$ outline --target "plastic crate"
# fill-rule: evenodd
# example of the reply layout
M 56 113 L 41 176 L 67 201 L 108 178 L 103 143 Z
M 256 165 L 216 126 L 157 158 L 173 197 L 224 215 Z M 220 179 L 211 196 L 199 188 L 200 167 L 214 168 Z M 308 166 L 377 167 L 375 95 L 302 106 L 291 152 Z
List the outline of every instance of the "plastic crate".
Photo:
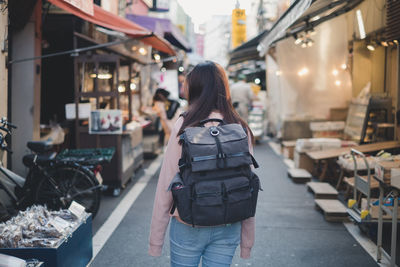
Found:
M 115 152 L 115 148 L 97 148 L 93 149 L 66 149 L 62 151 L 56 156 L 56 160 L 77 162 L 83 164 L 90 164 L 104 162 L 111 162 L 112 159 Z

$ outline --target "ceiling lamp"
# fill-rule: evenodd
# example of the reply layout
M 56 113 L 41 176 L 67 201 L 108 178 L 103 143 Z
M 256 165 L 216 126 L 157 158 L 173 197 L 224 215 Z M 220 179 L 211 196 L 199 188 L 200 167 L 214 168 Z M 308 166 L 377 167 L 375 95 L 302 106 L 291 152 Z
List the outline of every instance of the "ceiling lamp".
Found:
M 143 47 L 139 48 L 139 53 L 144 56 L 145 55 L 147 54 L 147 50 Z
M 297 45 L 301 44 L 302 40 L 303 42 L 303 37 L 301 36 L 297 36 L 297 34 L 294 34 L 293 36 L 295 40 L 295 45 Z
M 361 11 L 359 8 L 356 12 L 357 21 L 359 29 L 360 37 L 360 39 L 364 39 L 366 38 L 366 34 L 363 20 Z
M 309 73 L 309 69 L 306 67 L 302 68 L 297 74 L 299 74 L 297 75 L 301 77 L 308 74 Z
M 371 51 L 375 51 L 375 49 L 376 49 L 374 44 L 370 43 L 372 44 L 368 44 L 367 47 L 367 49 Z

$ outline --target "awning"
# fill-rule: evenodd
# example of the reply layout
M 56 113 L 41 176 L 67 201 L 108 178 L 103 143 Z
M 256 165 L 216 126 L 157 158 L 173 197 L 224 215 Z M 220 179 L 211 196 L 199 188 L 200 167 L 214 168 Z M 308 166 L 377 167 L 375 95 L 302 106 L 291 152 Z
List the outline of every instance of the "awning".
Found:
M 268 35 L 262 40 L 257 48 L 261 55 L 264 55 L 272 44 L 283 39 L 293 36 L 298 33 L 312 29 L 322 23 L 347 12 L 351 10 L 364 0 L 296 0 L 272 27 Z
M 185 37 L 180 30 L 180 29 L 175 26 L 169 19 L 165 19 L 146 16 L 142 16 L 130 14 L 128 14 L 127 19 L 140 25 L 150 30 L 159 34 L 169 41 L 169 42 L 175 46 L 188 52 L 192 51 L 191 50 L 189 42 L 187 41 Z
M 142 38 L 141 41 L 145 43 L 162 52 L 172 55 L 176 54 L 174 50 L 168 42 L 161 37 L 158 36 L 146 29 L 141 26 L 134 23 L 126 19 L 120 17 L 109 12 L 94 4 L 94 12 L 93 16 L 92 16 L 65 2 L 61 0 L 46 0 L 56 6 L 68 12 L 85 20 L 100 26 L 124 33 L 133 38 Z
M 263 57 L 260 56 L 258 50 L 257 52 L 257 47 L 259 43 L 268 33 L 268 31 L 264 31 L 258 35 L 250 40 L 244 43 L 233 50 L 229 53 L 230 58 L 228 66 L 229 65 L 233 65 L 242 62 L 250 60 L 261 60 Z

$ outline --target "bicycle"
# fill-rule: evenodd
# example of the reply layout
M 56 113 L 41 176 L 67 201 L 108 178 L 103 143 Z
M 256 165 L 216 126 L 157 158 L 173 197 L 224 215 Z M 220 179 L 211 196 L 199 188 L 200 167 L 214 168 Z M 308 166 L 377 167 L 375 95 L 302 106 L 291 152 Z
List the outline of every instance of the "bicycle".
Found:
M 52 144 L 48 142 L 33 141 L 27 143 L 27 146 L 33 153 L 23 157 L 23 164 L 29 168 L 27 177 L 24 178 L 9 170 L 4 167 L 2 161 L 4 152 L 13 153 L 9 145 L 11 140 L 12 130 L 18 128 L 8 122 L 6 118 L 1 118 L 0 123 L 0 201 L 6 202 L 9 211 L 13 213 L 18 210 L 22 210 L 34 204 L 41 204 L 56 210 L 61 208 L 67 209 L 73 200 L 84 206 L 86 211 L 92 213 L 93 218 L 98 211 L 101 197 L 101 185 L 91 170 L 86 167 L 71 161 L 65 161 L 57 159 L 56 153 L 52 153 Z M 2 189 L 9 198 L 2 197 Z M 1 131 L 6 132 L 5 136 Z

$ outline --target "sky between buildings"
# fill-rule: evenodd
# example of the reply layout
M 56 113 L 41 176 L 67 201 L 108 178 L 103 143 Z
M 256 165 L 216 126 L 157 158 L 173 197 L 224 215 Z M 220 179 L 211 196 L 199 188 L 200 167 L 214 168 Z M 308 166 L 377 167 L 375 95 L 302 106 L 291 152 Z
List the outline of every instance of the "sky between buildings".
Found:
M 195 29 L 197 29 L 198 25 L 203 24 L 213 16 L 216 15 L 231 15 L 232 11 L 235 7 L 236 3 L 236 0 L 200 0 L 202 1 L 196 0 L 178 0 L 179 3 L 183 8 L 188 15 L 192 17 L 193 22 L 195 25 Z M 251 1 L 247 0 L 242 0 L 238 3 L 240 3 L 240 8 L 246 9 L 246 13 L 250 8 Z

